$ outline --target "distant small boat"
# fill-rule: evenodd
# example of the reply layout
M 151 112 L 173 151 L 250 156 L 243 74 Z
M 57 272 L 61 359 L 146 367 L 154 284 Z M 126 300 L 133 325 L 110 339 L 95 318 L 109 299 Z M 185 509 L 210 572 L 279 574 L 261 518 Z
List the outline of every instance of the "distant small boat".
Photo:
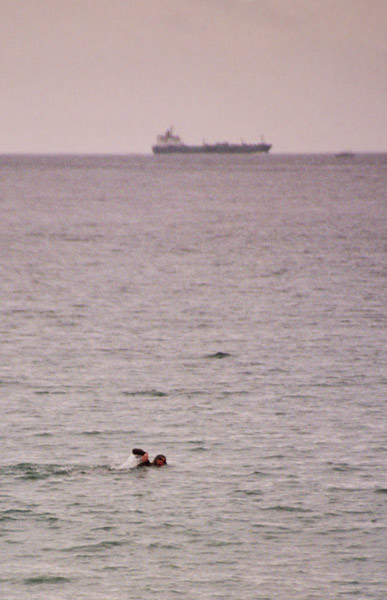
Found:
M 354 157 L 355 155 L 353 152 L 349 151 L 342 151 L 344 152 L 336 153 L 335 156 L 336 158 L 340 158 L 349 159 Z

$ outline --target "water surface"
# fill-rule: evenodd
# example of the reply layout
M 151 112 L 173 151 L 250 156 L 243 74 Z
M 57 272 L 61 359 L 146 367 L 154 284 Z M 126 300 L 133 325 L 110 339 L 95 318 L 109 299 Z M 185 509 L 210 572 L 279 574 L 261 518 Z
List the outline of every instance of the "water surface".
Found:
M 386 155 L 359 156 L 344 162 L 331 156 L 70 156 L 0 156 L 1 353 L 0 582 L 4 597 L 19 600 L 223 599 L 258 600 L 384 599 L 386 546 L 385 411 L 385 325 Z M 116 471 L 135 445 L 168 456 L 168 468 L 136 471 Z

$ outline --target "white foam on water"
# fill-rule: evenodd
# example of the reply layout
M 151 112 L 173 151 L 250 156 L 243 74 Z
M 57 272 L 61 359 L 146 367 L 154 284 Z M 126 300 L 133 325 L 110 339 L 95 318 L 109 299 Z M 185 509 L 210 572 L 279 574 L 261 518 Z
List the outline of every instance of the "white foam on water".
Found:
M 135 454 L 130 454 L 127 459 L 123 463 L 118 466 L 113 467 L 114 469 L 119 470 L 123 470 L 132 469 L 136 468 L 141 461 L 142 456 L 133 455 Z

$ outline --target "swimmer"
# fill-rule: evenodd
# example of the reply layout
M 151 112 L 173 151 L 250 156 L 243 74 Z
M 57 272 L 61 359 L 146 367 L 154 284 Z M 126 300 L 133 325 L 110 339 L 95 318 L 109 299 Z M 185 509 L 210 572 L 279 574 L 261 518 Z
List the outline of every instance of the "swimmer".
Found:
M 152 464 L 149 460 L 149 456 L 148 453 L 141 449 L 133 448 L 132 453 L 138 461 L 137 467 L 145 467 L 152 466 L 161 467 L 167 464 L 167 460 L 164 454 L 159 454 L 153 459 Z

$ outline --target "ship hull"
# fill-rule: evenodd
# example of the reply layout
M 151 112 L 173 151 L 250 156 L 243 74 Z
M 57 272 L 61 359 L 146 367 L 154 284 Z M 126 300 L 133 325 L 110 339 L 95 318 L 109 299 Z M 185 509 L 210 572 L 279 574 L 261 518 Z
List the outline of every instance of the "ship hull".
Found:
M 158 154 L 240 154 L 247 154 L 262 152 L 267 153 L 271 148 L 271 144 L 260 143 L 258 144 L 219 144 L 187 145 L 183 144 L 179 145 L 154 145 L 152 148 L 153 153 Z

